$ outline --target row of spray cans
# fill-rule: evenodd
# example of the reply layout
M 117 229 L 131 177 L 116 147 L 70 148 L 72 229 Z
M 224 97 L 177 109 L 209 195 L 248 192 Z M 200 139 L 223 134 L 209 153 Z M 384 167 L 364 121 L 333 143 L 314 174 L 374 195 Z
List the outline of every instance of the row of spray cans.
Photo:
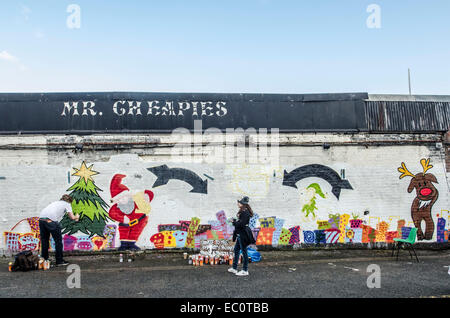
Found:
M 232 265 L 233 263 L 233 253 L 226 253 L 224 254 L 211 256 L 207 255 L 198 254 L 189 256 L 189 265 L 197 266 L 210 265 L 222 265 L 227 264 Z M 242 255 L 241 254 L 238 261 L 239 265 L 242 261 Z
M 39 258 L 38 265 L 37 269 L 42 270 L 46 270 L 50 269 L 50 260 L 45 260 L 44 258 L 40 257 Z M 13 262 L 9 262 L 8 266 L 8 270 L 11 272 L 12 272 Z
M 38 269 L 46 270 L 50 269 L 50 261 L 48 260 L 43 260 L 45 259 L 41 257 L 40 256 L 39 261 Z

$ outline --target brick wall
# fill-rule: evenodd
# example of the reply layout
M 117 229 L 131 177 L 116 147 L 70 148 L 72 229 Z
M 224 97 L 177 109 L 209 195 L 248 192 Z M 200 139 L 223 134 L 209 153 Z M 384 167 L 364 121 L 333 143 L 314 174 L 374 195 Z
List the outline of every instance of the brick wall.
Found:
M 158 248 L 184 247 L 192 231 L 193 245 L 201 239 L 229 237 L 231 228 L 222 218 L 223 210 L 227 219 L 237 213 L 236 200 L 245 195 L 250 196 L 250 204 L 259 217 L 252 224 L 255 233 L 276 246 L 303 243 L 319 242 L 322 231 L 334 228 L 332 216 L 339 214 L 340 220 L 349 219 L 345 224 L 335 224 L 339 233 L 337 242 L 350 244 L 364 242 L 365 231 L 370 227 L 374 230 L 373 240 L 384 244 L 393 238 L 386 233 L 397 231 L 399 222 L 404 219 L 404 226 L 412 228 L 411 205 L 416 192 L 407 193 L 410 177 L 399 178 L 401 174 L 398 169 L 403 161 L 412 174 L 422 173 L 421 158 L 430 159 L 431 169 L 427 171 L 436 177 L 439 197 L 431 209 L 435 227 L 432 242 L 446 239 L 449 217 L 447 172 L 449 162 L 442 160 L 445 151 L 448 161 L 448 148 L 440 150 L 435 147 L 437 141 L 442 142 L 440 135 L 393 135 L 285 134 L 280 136 L 278 151 L 267 149 L 256 143 L 264 140 L 265 136 L 247 138 L 247 151 L 251 146 L 250 156 L 243 162 L 238 160 L 244 151 L 242 147 L 225 148 L 220 135 L 209 136 L 203 144 L 193 145 L 193 158 L 173 152 L 175 143 L 190 147 L 192 139 L 187 136 L 160 135 L 136 136 L 46 136 L 0 137 L 0 231 L 8 233 L 17 222 L 24 220 L 12 231 L 23 246 L 33 246 L 32 236 L 23 235 L 32 231 L 26 219 L 38 216 L 42 208 L 68 191 L 80 178 L 73 173 L 81 168 L 82 161 L 96 173 L 91 178 L 99 189 L 99 196 L 110 206 L 105 208 L 107 214 L 114 206 L 111 202 L 111 182 L 117 174 L 125 175 L 121 183 L 129 189 L 141 212 L 148 213 L 147 223 L 138 222 L 143 228 L 135 227 L 136 245 L 142 248 Z M 107 219 L 103 222 L 110 226 L 108 234 L 101 238 L 88 226 L 91 236 L 78 232 L 66 236 L 66 249 L 100 249 L 124 246 L 124 242 L 134 241 L 133 235 L 121 238 L 117 229 L 120 223 Z M 201 229 L 184 225 L 179 221 L 190 221 L 199 217 Z M 154 194 L 149 206 L 145 204 L 147 189 Z M 217 154 L 215 158 L 202 156 L 201 151 Z M 361 220 L 357 228 L 349 221 L 354 218 Z M 0 248 L 5 249 L 10 245 L 3 238 Z M 445 220 L 444 229 L 438 227 L 440 217 Z M 230 161 L 218 156 L 222 149 Z M 294 239 L 297 226 L 301 227 L 298 239 Z M 237 135 L 237 141 L 246 140 Z

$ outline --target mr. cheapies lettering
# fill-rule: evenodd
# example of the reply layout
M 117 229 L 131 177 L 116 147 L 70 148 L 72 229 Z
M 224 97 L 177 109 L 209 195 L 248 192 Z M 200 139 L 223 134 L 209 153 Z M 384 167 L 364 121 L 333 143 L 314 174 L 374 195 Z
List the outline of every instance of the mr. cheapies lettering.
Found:
M 112 112 L 118 116 L 132 115 L 163 116 L 179 116 L 190 115 L 198 117 L 209 116 L 215 116 L 222 117 L 227 114 L 226 102 L 222 101 L 215 102 L 209 101 L 184 101 L 180 102 L 170 101 L 160 101 L 156 100 L 152 101 L 130 101 L 122 100 L 120 101 L 116 101 L 112 106 Z M 95 101 L 74 101 L 72 102 L 64 102 L 64 107 L 62 111 L 61 116 L 71 115 L 74 116 L 82 115 L 87 116 L 103 116 L 102 112 L 95 110 Z

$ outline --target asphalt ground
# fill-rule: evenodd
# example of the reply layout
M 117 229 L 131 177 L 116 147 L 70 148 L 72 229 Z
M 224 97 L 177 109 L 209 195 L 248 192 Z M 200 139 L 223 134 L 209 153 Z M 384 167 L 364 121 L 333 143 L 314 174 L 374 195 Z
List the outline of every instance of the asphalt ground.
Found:
M 226 271 L 230 266 L 224 265 L 194 267 L 184 260 L 182 253 L 152 252 L 139 253 L 132 255 L 125 254 L 123 263 L 119 262 L 119 254 L 68 256 L 64 257 L 69 263 L 78 265 L 80 269 L 80 288 L 69 288 L 67 282 L 73 282 L 73 272 L 68 273 L 66 267 L 54 267 L 46 271 L 8 272 L 7 263 L 12 260 L 6 257 L 0 258 L 0 298 L 7 298 L 120 298 L 175 298 L 179 299 L 224 298 L 408 298 L 438 297 L 443 298 L 450 297 L 450 277 L 449 273 L 450 257 L 450 250 L 434 251 L 421 250 L 417 252 L 420 262 L 410 258 L 408 251 L 401 250 L 399 260 L 392 259 L 390 250 L 315 250 L 311 251 L 297 250 L 295 251 L 262 251 L 262 261 L 249 264 L 250 275 L 246 277 L 238 277 Z M 373 271 L 368 272 L 368 267 L 372 264 L 379 266 L 380 280 L 373 279 Z M 367 281 L 374 283 L 379 281 L 379 285 L 369 289 Z M 128 257 L 135 259 L 128 263 Z

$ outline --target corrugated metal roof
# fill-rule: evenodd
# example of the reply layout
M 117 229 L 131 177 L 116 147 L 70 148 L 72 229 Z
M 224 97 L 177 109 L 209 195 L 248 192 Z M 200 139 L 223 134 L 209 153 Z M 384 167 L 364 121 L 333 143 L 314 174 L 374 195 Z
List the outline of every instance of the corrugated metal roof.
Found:
M 365 103 L 365 112 L 367 124 L 369 132 L 445 132 L 449 130 L 450 126 L 450 101 L 409 101 L 405 100 L 401 101 L 385 98 L 385 100 L 367 100 Z

